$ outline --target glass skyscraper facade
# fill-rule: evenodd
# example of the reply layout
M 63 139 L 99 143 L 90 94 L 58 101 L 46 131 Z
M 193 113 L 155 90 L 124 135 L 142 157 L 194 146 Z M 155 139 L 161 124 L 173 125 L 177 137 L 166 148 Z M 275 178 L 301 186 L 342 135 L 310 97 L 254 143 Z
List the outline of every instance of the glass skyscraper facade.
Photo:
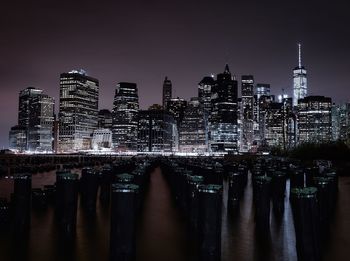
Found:
M 238 152 L 238 146 L 237 121 L 238 115 L 237 111 L 238 107 L 237 101 L 238 97 L 237 90 L 238 86 L 237 82 L 230 72 L 228 65 L 226 65 L 223 73 L 217 75 L 217 79 L 215 85 L 213 86 L 211 98 L 212 105 L 212 109 L 209 121 L 209 127 L 210 133 L 209 137 L 210 145 L 210 151 L 215 152 L 234 153 Z
M 207 140 L 206 135 L 206 130 L 204 113 L 200 105 L 199 101 L 197 97 L 191 98 L 185 111 L 183 120 L 179 128 L 179 151 L 187 153 L 202 153 L 207 152 L 208 148 Z
M 52 152 L 53 140 L 54 105 L 54 99 L 46 94 L 43 94 L 43 90 L 32 87 L 29 87 L 19 92 L 18 125 L 11 128 L 10 135 L 10 148 L 22 151 L 41 152 Z
M 113 111 L 113 124 L 112 128 L 113 136 L 113 144 L 114 148 L 118 151 L 137 151 L 137 138 L 138 118 L 139 106 L 138 91 L 136 83 L 120 82 L 117 86 L 115 93 Z
M 241 92 L 242 96 L 241 101 L 241 127 L 242 125 L 241 132 L 241 146 L 240 150 L 245 152 L 250 151 L 254 140 L 254 107 L 253 109 L 254 103 L 254 77 L 251 75 L 243 75 L 241 78 Z
M 78 71 L 74 70 L 67 73 L 62 73 L 60 76 L 60 95 L 59 118 L 59 151 L 67 152 L 72 151 L 87 150 L 91 148 L 92 133 L 98 127 L 98 115 L 99 81 L 96 79 L 86 75 L 86 72 L 82 70 Z
M 167 105 L 168 101 L 170 101 L 172 97 L 172 82 L 167 78 L 169 77 L 165 77 L 165 79 L 163 83 L 163 90 L 162 101 L 163 109 L 167 109 Z
M 301 46 L 302 45 L 298 44 L 299 50 L 299 62 L 298 66 L 294 68 L 293 73 L 293 106 L 297 106 L 298 104 L 298 100 L 301 99 L 305 98 L 307 95 L 307 72 L 304 66 L 302 66 L 301 55 Z
M 303 99 L 299 100 L 298 109 L 298 139 L 299 143 L 305 143 L 309 142 L 318 143 L 322 143 L 331 141 L 332 137 L 332 124 L 331 115 L 332 103 L 331 98 L 322 96 L 308 96 Z

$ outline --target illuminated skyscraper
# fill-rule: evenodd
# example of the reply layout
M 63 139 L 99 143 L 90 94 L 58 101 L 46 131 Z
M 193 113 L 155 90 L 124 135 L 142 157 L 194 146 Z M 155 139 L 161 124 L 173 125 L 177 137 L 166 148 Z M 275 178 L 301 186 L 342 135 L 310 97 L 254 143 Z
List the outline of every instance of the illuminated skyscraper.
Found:
M 200 105 L 204 111 L 204 113 L 207 117 L 210 114 L 212 105 L 211 102 L 211 95 L 212 89 L 215 84 L 215 81 L 213 77 L 211 77 L 207 76 L 203 78 L 198 85 L 198 96 Z
M 52 150 L 54 111 L 54 99 L 43 93 L 43 90 L 32 87 L 28 87 L 20 92 L 19 99 L 18 126 L 11 128 L 10 135 L 10 148 L 17 149 L 21 151 L 26 150 L 42 152 L 51 152 Z
M 92 133 L 98 127 L 98 108 L 99 86 L 99 82 L 97 79 L 87 76 L 84 70 L 67 72 L 60 75 L 60 97 L 59 120 L 59 149 L 61 152 L 85 150 L 91 148 Z
M 262 95 L 267 96 L 271 95 L 270 94 L 270 84 L 261 83 L 257 83 L 256 86 L 255 94 L 257 95 L 257 100 L 259 100 Z
M 194 98 L 191 98 L 186 109 L 184 113 L 184 117 L 179 129 L 179 148 L 180 152 L 201 153 L 207 152 L 208 146 L 206 136 L 206 128 L 204 118 L 204 114 L 199 102 L 198 97 Z
M 322 96 L 308 96 L 303 99 L 299 100 L 298 107 L 298 115 L 297 119 L 298 127 L 298 132 L 299 143 L 311 142 L 316 143 L 320 143 L 327 142 L 331 141 L 332 137 L 332 128 L 331 111 L 332 105 L 331 98 Z
M 241 144 L 241 151 L 246 152 L 250 150 L 254 139 L 253 125 L 254 113 L 253 107 L 254 105 L 254 77 L 251 75 L 243 75 L 241 79 L 242 83 L 242 98 L 241 107 L 242 105 L 241 112 L 242 117 Z
M 113 112 L 113 143 L 115 148 L 120 151 L 137 151 L 137 136 L 138 116 L 139 108 L 138 91 L 136 83 L 120 82 L 117 86 L 115 94 Z
M 170 101 L 172 97 L 172 83 L 166 76 L 163 85 L 163 91 L 162 104 L 164 109 L 167 109 L 167 105 L 168 101 Z
M 184 99 L 177 97 L 179 98 L 174 98 L 170 99 L 167 103 L 167 111 L 173 114 L 178 126 L 180 125 L 182 121 L 184 116 L 184 112 L 187 106 L 187 101 Z
M 28 136 L 27 143 L 28 141 L 28 150 L 33 151 L 44 152 L 51 152 L 53 145 L 53 134 L 54 112 L 54 99 L 46 94 L 41 94 L 34 97 L 31 102 L 31 110 L 29 119 Z
M 210 148 L 211 152 L 220 152 L 233 153 L 237 152 L 238 139 L 237 128 L 237 119 L 238 115 L 237 111 L 238 107 L 237 102 L 237 91 L 238 85 L 236 79 L 231 74 L 231 73 L 227 64 L 223 73 L 217 75 L 217 79 L 212 91 L 211 101 L 212 103 L 212 109 L 209 121 L 210 139 Z
M 301 44 L 298 44 L 299 56 L 298 62 L 298 66 L 293 70 L 293 106 L 297 106 L 298 104 L 298 100 L 301 99 L 305 98 L 307 95 L 307 72 L 304 66 L 302 66 L 301 53 Z
M 142 110 L 139 112 L 138 135 L 137 144 L 138 152 L 172 152 L 176 149 L 178 141 L 177 133 L 176 122 L 172 114 L 166 111 L 159 105 L 156 104 L 151 106 L 148 110 Z

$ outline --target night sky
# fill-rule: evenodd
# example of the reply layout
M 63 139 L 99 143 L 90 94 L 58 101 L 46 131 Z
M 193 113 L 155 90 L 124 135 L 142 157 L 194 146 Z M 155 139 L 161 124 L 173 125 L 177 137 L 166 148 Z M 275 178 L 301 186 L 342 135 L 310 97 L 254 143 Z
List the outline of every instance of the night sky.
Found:
M 7 1 L 1 2 L 0 32 L 0 148 L 8 146 L 8 130 L 17 123 L 18 92 L 28 86 L 34 86 L 42 89 L 56 99 L 56 109 L 59 101 L 59 74 L 77 68 L 84 68 L 89 75 L 100 79 L 100 109 L 105 108 L 111 109 L 116 82 L 129 81 L 138 83 L 141 108 L 145 108 L 154 103 L 161 103 L 161 90 L 164 77 L 168 76 L 173 81 L 173 95 L 188 98 L 197 95 L 197 85 L 204 75 L 222 72 L 226 62 L 230 65 L 231 72 L 239 77 L 243 74 L 254 74 L 256 82 L 271 83 L 273 93 L 280 94 L 282 88 L 291 94 L 292 82 L 292 70 L 297 64 L 297 43 L 301 42 L 303 46 L 303 62 L 308 71 L 308 82 L 309 94 L 317 94 L 330 96 L 337 102 L 349 101 L 350 36 L 349 11 L 345 1 L 298 1 L 280 1 L 187 0 L 167 1 L 163 0 L 123 1 L 67 1 Z

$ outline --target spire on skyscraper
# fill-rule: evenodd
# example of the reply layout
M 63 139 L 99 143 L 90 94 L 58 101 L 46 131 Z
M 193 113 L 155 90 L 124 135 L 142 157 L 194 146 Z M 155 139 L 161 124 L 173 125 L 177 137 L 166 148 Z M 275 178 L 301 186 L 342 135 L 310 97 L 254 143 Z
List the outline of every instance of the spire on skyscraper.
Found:
M 301 45 L 302 44 L 298 43 L 298 65 L 300 69 L 302 67 L 301 52 Z
M 225 67 L 224 73 L 226 74 L 230 74 L 230 72 L 228 64 L 226 64 Z

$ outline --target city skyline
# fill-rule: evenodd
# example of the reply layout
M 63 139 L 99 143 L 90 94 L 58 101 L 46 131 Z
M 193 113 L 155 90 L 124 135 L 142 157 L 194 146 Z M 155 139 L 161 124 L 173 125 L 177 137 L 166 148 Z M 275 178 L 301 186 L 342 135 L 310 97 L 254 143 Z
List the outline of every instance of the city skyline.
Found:
M 140 108 L 144 109 L 154 103 L 161 103 L 161 88 L 165 76 L 172 80 L 175 97 L 189 98 L 196 95 L 198 82 L 205 76 L 221 71 L 224 64 L 229 63 L 232 72 L 238 78 L 242 75 L 254 75 L 256 82 L 271 83 L 271 93 L 280 93 L 282 88 L 291 96 L 292 92 L 292 69 L 298 64 L 296 43 L 300 42 L 303 46 L 303 62 L 308 70 L 308 95 L 318 94 L 332 97 L 336 103 L 349 101 L 347 86 L 347 70 L 350 66 L 349 35 L 346 25 L 346 9 L 340 2 L 329 6 L 323 3 L 303 2 L 303 8 L 299 10 L 298 1 L 291 3 L 275 4 L 271 1 L 254 3 L 250 1 L 240 3 L 203 1 L 199 4 L 190 1 L 171 3 L 153 1 L 146 3 L 111 3 L 97 6 L 89 1 L 70 3 L 68 9 L 64 0 L 60 5 L 52 4 L 48 5 L 37 2 L 19 7 L 7 2 L 4 7 L 8 12 L 0 18 L 2 31 L 0 71 L 1 79 L 0 88 L 3 93 L 0 98 L 0 147 L 6 147 L 8 128 L 16 123 L 17 96 L 19 91 L 29 86 L 40 88 L 56 99 L 56 112 L 59 95 L 59 73 L 76 68 L 85 68 L 88 74 L 100 80 L 100 108 L 112 109 L 113 94 L 116 84 L 122 81 L 138 83 L 140 102 Z M 289 15 L 298 10 L 297 16 Z M 135 11 L 132 15 L 133 19 L 125 19 Z M 249 14 L 251 19 L 244 19 Z

